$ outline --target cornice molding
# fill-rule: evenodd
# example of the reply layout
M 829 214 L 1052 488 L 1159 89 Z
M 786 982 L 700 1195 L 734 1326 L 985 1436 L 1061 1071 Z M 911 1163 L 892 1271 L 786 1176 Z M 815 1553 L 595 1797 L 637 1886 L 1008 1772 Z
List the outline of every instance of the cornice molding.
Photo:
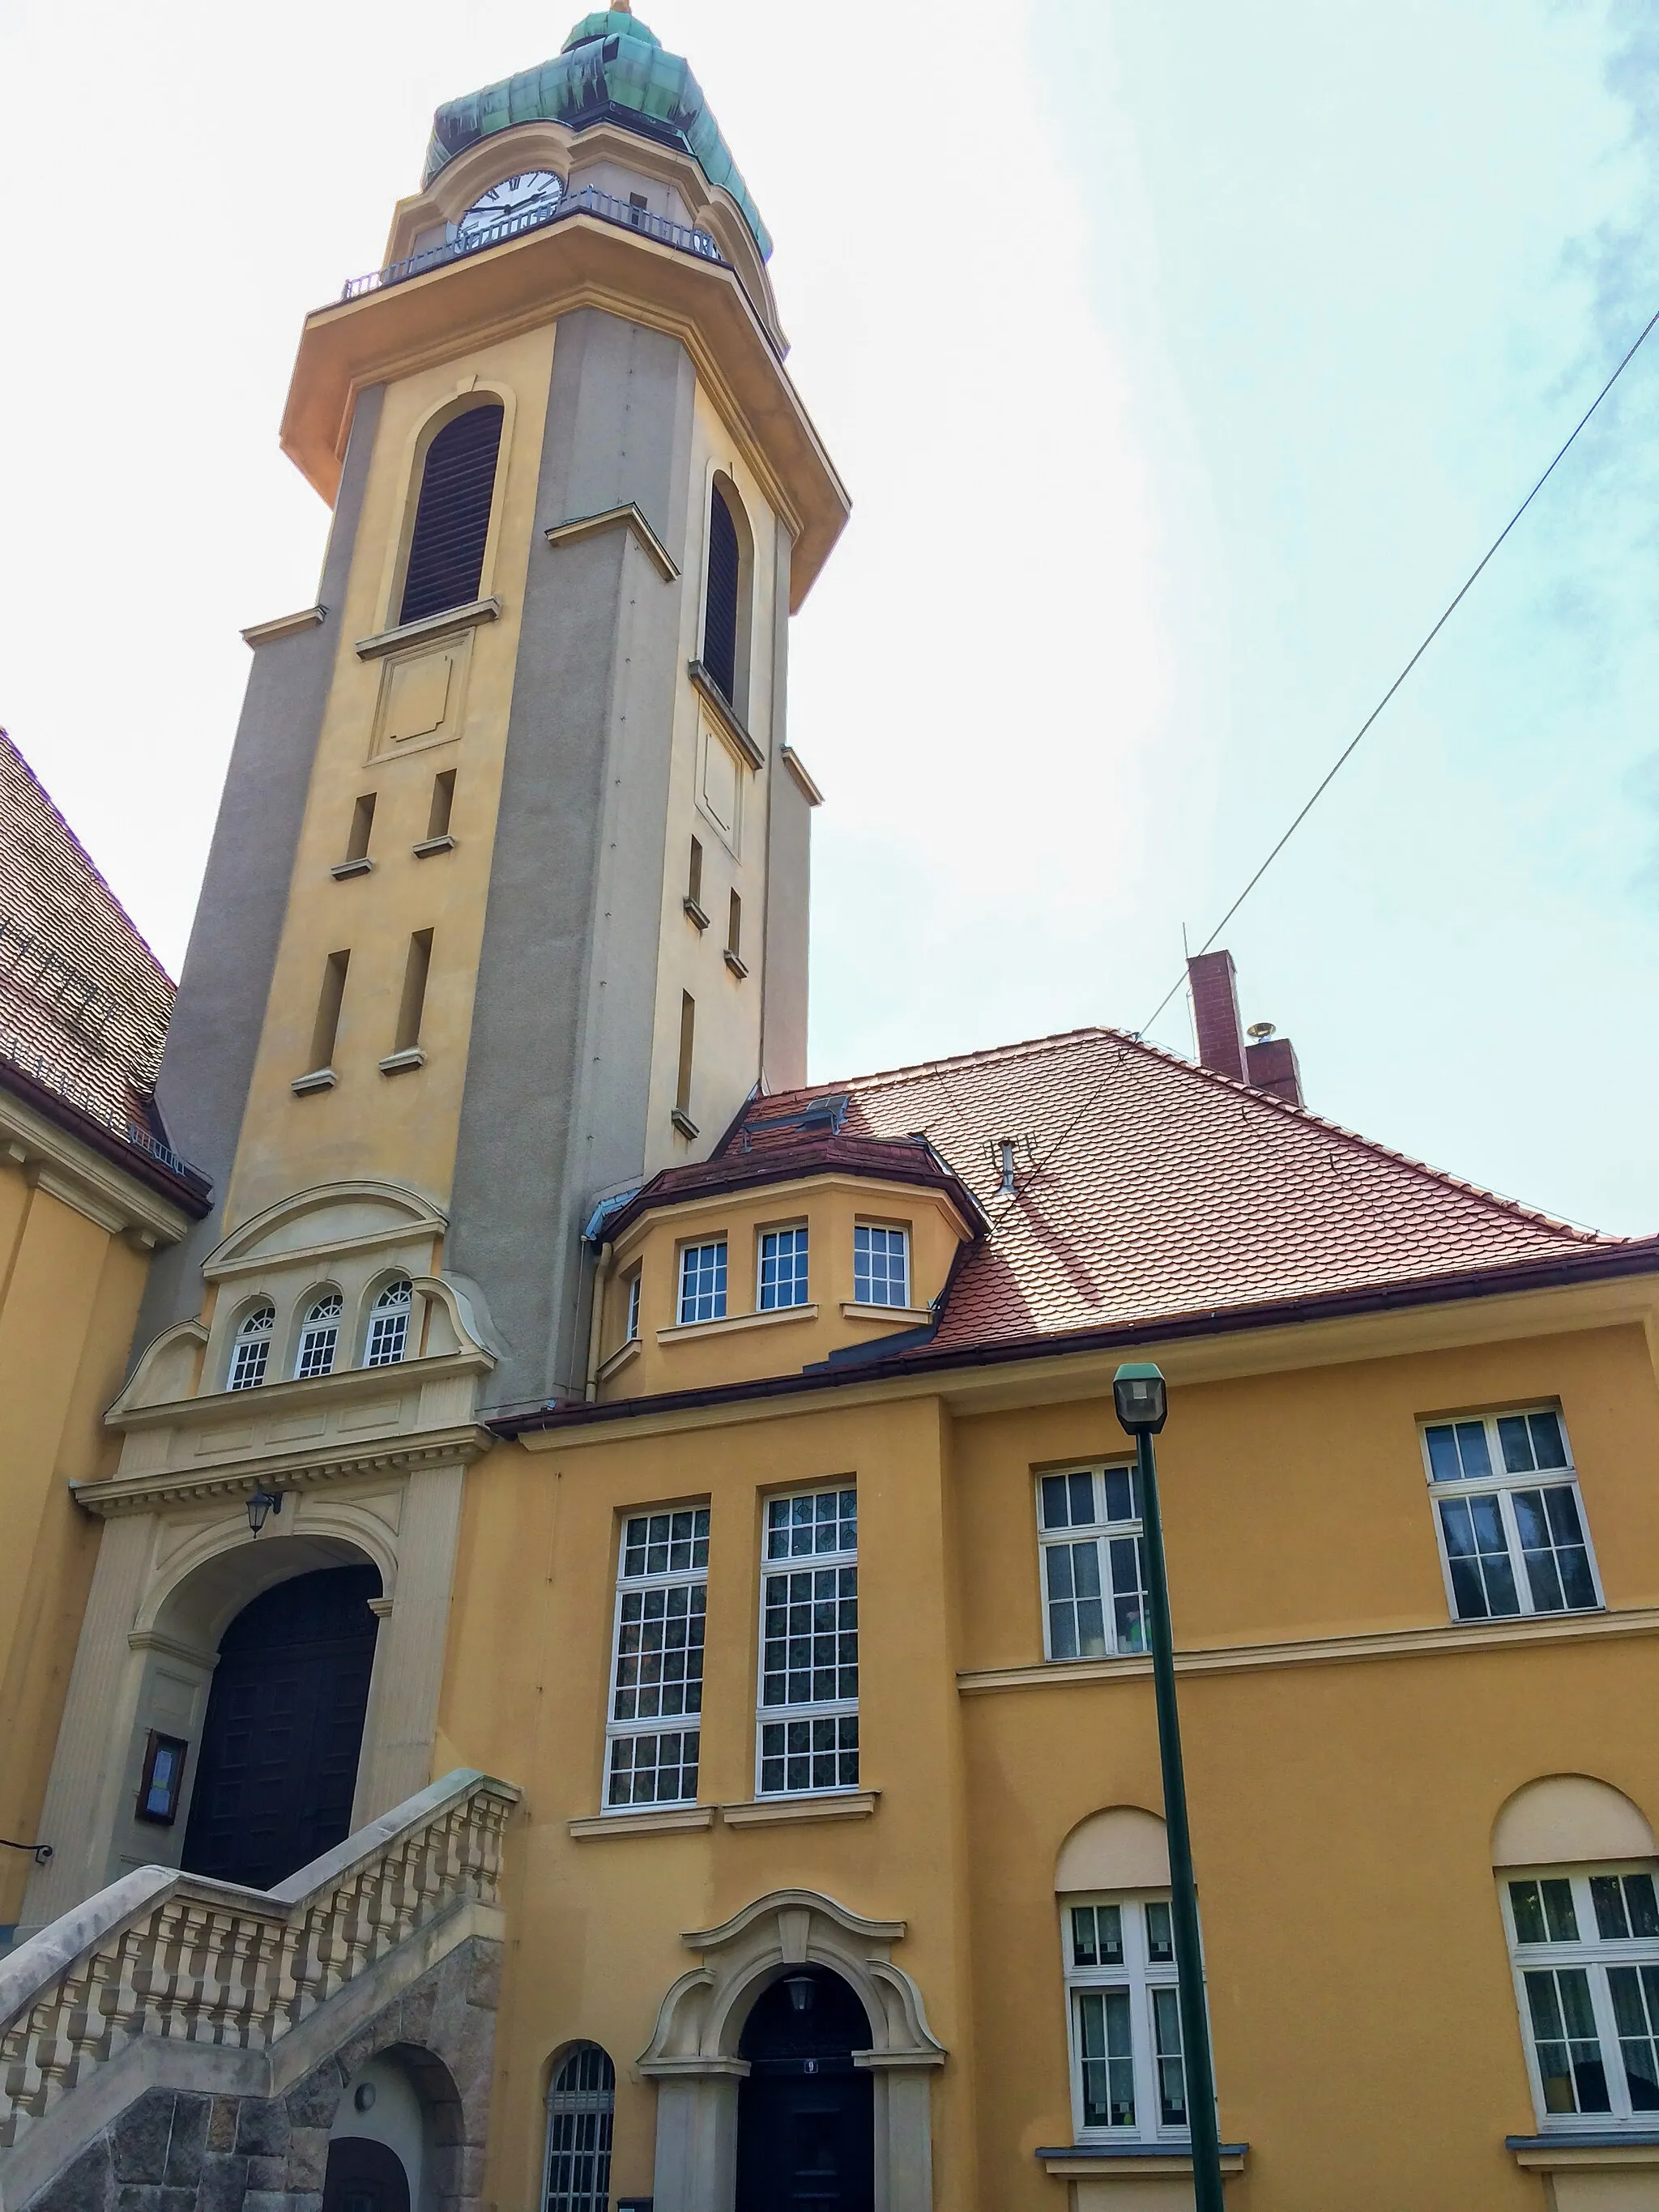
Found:
M 544 538 L 550 547 L 562 547 L 617 528 L 628 530 L 650 559 L 665 581 L 672 582 L 680 575 L 680 568 L 636 503 L 630 502 L 589 515 L 570 518 L 545 530 Z
M 781 760 L 810 806 L 817 807 L 824 803 L 824 793 L 805 766 L 799 755 L 793 746 L 786 743 L 780 749 Z
M 134 1176 L 131 1176 L 0 1085 L 0 1154 L 22 1169 L 30 1181 L 111 1234 L 126 1234 L 144 1249 L 180 1242 L 191 1228 L 190 1217 Z
M 252 648 L 307 630 L 322 623 L 326 619 L 327 609 L 319 605 L 245 628 L 240 632 L 245 642 Z
M 172 1504 L 247 1496 L 261 1483 L 297 1491 L 344 1482 L 361 1476 L 404 1473 L 424 1468 L 468 1465 L 487 1453 L 495 1441 L 490 1431 L 476 1423 L 467 1423 L 434 1431 L 366 1439 L 360 1444 L 334 1443 L 321 1451 L 300 1447 L 290 1452 L 264 1452 L 227 1467 L 167 1470 L 70 1486 L 76 1504 L 103 1520 Z
M 125 1433 L 167 1426 L 188 1431 L 221 1425 L 240 1416 L 280 1418 L 367 1398 L 384 1400 L 392 1392 L 405 1397 L 428 1382 L 450 1376 L 489 1373 L 496 1363 L 487 1349 L 477 1346 L 379 1367 L 352 1367 L 305 1379 L 275 1380 L 244 1392 L 215 1391 L 182 1399 L 128 1407 L 118 1397 L 104 1418 L 106 1427 Z M 416 1286 L 422 1288 L 434 1279 L 419 1278 Z
M 1523 1621 L 1443 1626 L 1176 1652 L 1176 1673 L 1190 1674 L 1231 1674 L 1305 1665 L 1326 1665 L 1433 1656 L 1469 1650 L 1480 1650 L 1659 1635 L 1659 1606 L 1571 1615 L 1535 1616 Z M 957 1688 L 963 1695 L 1148 1678 L 1152 1672 L 1150 1656 L 1097 1661 L 1051 1662 L 957 1672 Z

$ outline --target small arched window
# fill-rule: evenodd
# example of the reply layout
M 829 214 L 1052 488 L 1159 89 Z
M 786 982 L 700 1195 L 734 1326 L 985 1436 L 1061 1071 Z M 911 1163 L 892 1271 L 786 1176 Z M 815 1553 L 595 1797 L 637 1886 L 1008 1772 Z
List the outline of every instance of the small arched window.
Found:
M 315 1299 L 305 1314 L 295 1370 L 296 1380 L 328 1374 L 333 1370 L 337 1349 L 343 1306 L 341 1294 L 332 1291 Z
M 234 1391 L 260 1386 L 265 1380 L 274 1330 L 275 1309 L 268 1301 L 251 1310 L 240 1323 L 234 1335 L 228 1389 Z
M 728 702 L 735 705 L 741 564 L 738 530 L 724 489 L 716 483 L 711 493 L 702 659 L 707 671 Z
M 555 2073 L 548 2097 L 548 2144 L 544 2212 L 605 2212 L 609 2203 L 615 2098 L 615 2069 L 607 2054 L 595 2044 L 579 2044 L 568 2052 Z
M 384 1287 L 375 1300 L 372 1311 L 363 1364 L 369 1368 L 399 1363 L 404 1358 L 412 1307 L 412 1285 L 407 1278 L 399 1278 Z
M 503 416 L 502 404 L 493 400 L 465 410 L 440 430 L 428 447 L 411 536 L 398 622 L 405 624 L 467 604 L 477 597 L 489 532 Z

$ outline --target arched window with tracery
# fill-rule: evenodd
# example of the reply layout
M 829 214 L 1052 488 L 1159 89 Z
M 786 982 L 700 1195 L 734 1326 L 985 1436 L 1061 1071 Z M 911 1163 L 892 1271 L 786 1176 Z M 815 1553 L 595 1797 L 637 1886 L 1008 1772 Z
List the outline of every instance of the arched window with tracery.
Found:
M 615 2069 L 607 2054 L 596 2045 L 582 2042 L 568 2051 L 554 2074 L 548 2097 L 547 2158 L 544 2212 L 608 2212 L 615 2100 Z
M 265 1381 L 274 1331 L 275 1308 L 267 1301 L 252 1308 L 241 1320 L 234 1337 L 228 1389 L 234 1391 L 260 1386 Z
M 459 414 L 434 436 L 426 453 L 409 550 L 398 623 L 406 624 L 471 602 L 478 597 L 489 526 L 504 412 L 501 401 L 492 399 Z
M 343 1304 L 339 1291 L 328 1291 L 317 1297 L 306 1310 L 295 1367 L 296 1380 L 331 1374 L 336 1362 Z
M 363 1364 L 369 1368 L 400 1363 L 405 1356 L 412 1304 L 412 1286 L 408 1278 L 400 1278 L 386 1285 L 376 1298 L 372 1309 Z
M 705 668 L 727 702 L 736 706 L 741 566 L 739 532 L 725 489 L 717 482 L 711 489 L 702 659 Z

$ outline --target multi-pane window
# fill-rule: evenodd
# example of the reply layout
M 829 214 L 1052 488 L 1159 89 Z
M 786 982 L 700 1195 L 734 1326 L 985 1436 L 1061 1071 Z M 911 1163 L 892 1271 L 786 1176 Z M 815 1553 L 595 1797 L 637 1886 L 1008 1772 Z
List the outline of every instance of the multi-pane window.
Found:
M 381 1290 L 372 1310 L 364 1364 L 368 1368 L 399 1363 L 404 1358 L 412 1305 L 412 1287 L 409 1279 L 398 1279 Z
M 1188 2125 L 1170 1905 L 1166 1897 L 1125 1897 L 1103 1900 L 1064 1899 L 1061 1905 L 1075 2117 L 1079 2137 L 1146 2142 L 1186 2138 Z
M 772 1499 L 768 1505 L 763 1538 L 757 1790 L 762 1796 L 856 1788 L 859 1780 L 856 1492 L 851 1486 Z
M 638 1805 L 692 1802 L 696 1799 L 703 1674 L 709 1510 L 702 1506 L 630 1516 L 624 1524 L 620 1554 L 608 1736 L 607 1810 Z
M 680 1255 L 678 1320 L 681 1326 L 725 1318 L 726 1311 L 727 1270 L 727 1243 L 724 1238 L 682 1249 Z
M 267 1303 L 256 1307 L 244 1317 L 235 1332 L 227 1388 L 233 1391 L 258 1387 L 265 1381 L 276 1319 L 274 1307 Z
M 640 1338 L 641 1275 L 637 1270 L 628 1281 L 627 1294 L 625 1341 L 632 1343 Z
M 757 1309 L 763 1311 L 803 1306 L 808 1303 L 808 1232 L 805 1225 L 763 1232 L 760 1239 Z
M 1542 2124 L 1624 2124 L 1651 2129 L 1659 2109 L 1659 1896 L 1650 1866 L 1509 1878 L 1502 1888 L 1536 2106 Z
M 544 2212 L 607 2212 L 610 2198 L 615 2096 L 615 2070 L 607 2053 L 593 2044 L 579 2044 L 566 2056 L 555 2075 L 548 2094 L 548 2139 Z
M 1583 1509 L 1561 1416 L 1548 1408 L 1425 1425 L 1422 1435 L 1453 1613 L 1461 1620 L 1596 1608 L 1601 1601 Z
M 860 1304 L 903 1308 L 909 1304 L 908 1231 L 902 1228 L 859 1224 L 854 1226 L 854 1302 Z
M 342 1297 L 338 1292 L 329 1292 L 315 1300 L 305 1314 L 295 1370 L 297 1380 L 326 1375 L 333 1370 L 338 1344 L 343 1309 Z
M 1143 1652 L 1147 1649 L 1146 1579 L 1138 1477 L 1132 1468 L 1119 1466 L 1073 1470 L 1038 1477 L 1037 1497 L 1047 1657 L 1064 1660 Z

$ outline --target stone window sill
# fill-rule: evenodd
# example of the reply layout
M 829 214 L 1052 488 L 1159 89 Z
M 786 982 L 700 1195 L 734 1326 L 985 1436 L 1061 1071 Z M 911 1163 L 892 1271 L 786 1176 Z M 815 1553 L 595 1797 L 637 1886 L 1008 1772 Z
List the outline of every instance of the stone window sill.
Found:
M 683 899 L 683 910 L 696 928 L 700 934 L 709 927 L 709 916 L 696 898 L 688 894 Z
M 820 1309 L 814 1304 L 729 1316 L 709 1322 L 669 1326 L 655 1332 L 658 1344 L 665 1345 L 745 1331 L 782 1323 L 817 1320 Z
M 1194 2169 L 1190 2151 L 1173 2143 L 1104 2143 L 1039 2148 L 1034 2154 L 1051 2176 L 1075 2179 L 1140 2182 L 1151 2178 L 1190 2176 Z M 1244 2171 L 1249 2143 L 1221 2144 L 1220 2164 L 1224 2175 L 1237 2174 Z
M 605 1382 L 623 1368 L 640 1353 L 641 1347 L 641 1339 L 635 1338 L 628 1340 L 602 1362 L 597 1371 L 597 1380 Z
M 290 1087 L 295 1097 L 334 1088 L 337 1079 L 335 1070 L 331 1066 L 313 1071 L 293 1079 Z
M 841 1311 L 844 1318 L 914 1326 L 927 1323 L 933 1318 L 931 1309 L 901 1308 L 850 1302 L 842 1302 Z
M 723 732 L 753 771 L 763 769 L 766 759 L 761 749 L 702 661 L 694 661 L 688 665 L 690 680 Z
M 397 1052 L 381 1060 L 378 1064 L 381 1073 L 389 1077 L 423 1067 L 426 1063 L 426 1055 L 422 1048 L 416 1047 Z
M 747 964 L 735 951 L 726 947 L 723 954 L 724 962 L 730 971 L 739 980 L 745 979 L 750 971 Z
M 330 873 L 335 880 L 341 881 L 371 872 L 374 866 L 374 860 L 365 855 L 331 865 Z
M 503 611 L 501 599 L 491 596 L 410 623 L 398 625 L 355 643 L 356 654 L 365 659 L 384 657 L 407 644 L 435 639 L 497 619 Z
M 423 858 L 455 849 L 456 841 L 453 835 L 446 834 L 418 842 L 411 848 L 415 857 Z
M 1602 2130 L 1506 2137 L 1505 2145 L 1523 2170 L 1547 2171 L 1596 2168 L 1659 2168 L 1659 2131 L 1632 2129 L 1629 2130 Z
M 676 1130 L 689 1139 L 695 1139 L 698 1133 L 698 1126 L 682 1108 L 676 1106 L 671 1111 L 671 1122 Z
M 568 1832 L 574 1839 L 582 1840 L 709 1829 L 714 1822 L 714 1806 L 692 1806 L 655 1810 L 622 1811 L 568 1821 Z
M 842 1820 L 869 1818 L 875 1813 L 880 1793 L 872 1790 L 770 1798 L 720 1806 L 723 1824 L 738 1828 L 771 1826 L 805 1821 Z

